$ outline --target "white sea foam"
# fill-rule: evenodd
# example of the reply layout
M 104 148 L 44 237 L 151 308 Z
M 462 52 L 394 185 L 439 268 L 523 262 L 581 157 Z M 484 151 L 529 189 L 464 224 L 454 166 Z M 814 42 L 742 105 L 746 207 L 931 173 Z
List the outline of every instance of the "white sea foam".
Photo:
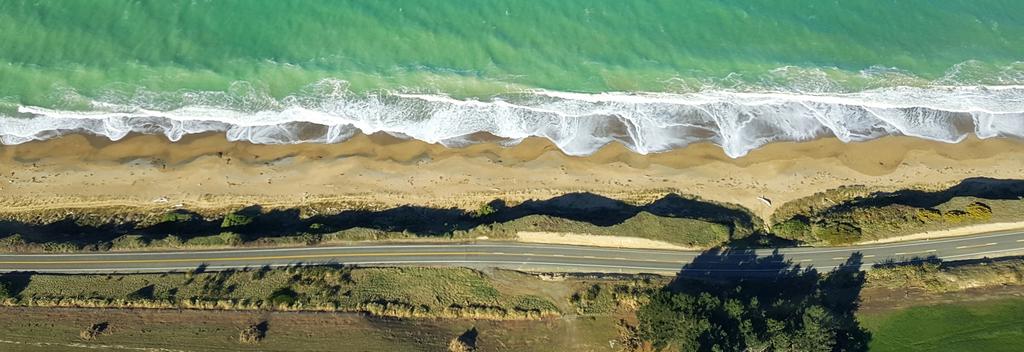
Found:
M 800 141 L 832 136 L 846 142 L 867 140 L 887 135 L 903 135 L 955 143 L 973 133 L 981 138 L 1004 137 L 1024 138 L 1024 86 L 946 86 L 885 88 L 852 93 L 819 93 L 706 91 L 682 94 L 658 93 L 614 93 L 586 94 L 542 90 L 496 96 L 485 100 L 457 99 L 442 95 L 387 93 L 349 93 L 337 81 L 328 81 L 303 94 L 278 100 L 254 93 L 232 96 L 227 93 L 188 93 L 176 100 L 181 105 L 169 109 L 149 102 L 94 100 L 89 111 L 70 111 L 19 105 L 18 116 L 0 116 L 0 144 L 16 144 L 55 137 L 63 134 L 86 132 L 117 140 L 132 132 L 165 134 L 173 142 L 188 134 L 216 131 L 224 132 L 229 140 L 268 144 L 299 143 L 337 143 L 359 132 L 368 134 L 382 132 L 455 147 L 466 142 L 469 135 L 485 132 L 512 142 L 529 137 L 547 138 L 569 155 L 587 155 L 612 142 L 619 142 L 638 153 L 660 152 L 707 140 L 721 146 L 727 155 L 737 158 L 767 143 L 778 141 Z

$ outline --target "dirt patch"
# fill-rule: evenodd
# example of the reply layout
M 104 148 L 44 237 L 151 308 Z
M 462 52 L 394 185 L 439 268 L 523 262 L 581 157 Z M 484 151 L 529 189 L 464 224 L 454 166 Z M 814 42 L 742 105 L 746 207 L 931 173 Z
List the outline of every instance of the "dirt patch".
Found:
M 516 234 L 517 240 L 523 242 L 553 244 L 581 245 L 590 246 L 622 248 L 659 249 L 690 250 L 698 250 L 698 248 L 693 248 L 680 246 L 665 242 L 635 237 L 619 236 L 601 236 L 586 234 L 554 232 L 529 232 L 521 231 Z

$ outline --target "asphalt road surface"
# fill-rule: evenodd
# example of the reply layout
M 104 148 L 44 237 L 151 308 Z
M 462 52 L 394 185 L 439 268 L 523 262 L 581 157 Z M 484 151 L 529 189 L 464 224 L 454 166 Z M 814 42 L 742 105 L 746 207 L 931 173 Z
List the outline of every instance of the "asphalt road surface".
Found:
M 331 264 L 365 266 L 457 266 L 478 268 L 493 267 L 530 271 L 638 273 L 676 274 L 681 271 L 707 275 L 764 273 L 769 274 L 799 266 L 825 272 L 840 267 L 869 269 L 874 263 L 903 262 L 931 257 L 947 261 L 1018 255 L 1024 255 L 1024 232 L 1013 231 L 940 239 L 845 247 L 758 249 L 754 250 L 728 249 L 701 252 L 689 251 L 629 249 L 503 242 L 482 242 L 467 244 L 434 244 L 248 249 L 115 253 L 108 252 L 68 254 L 0 254 L 0 272 L 24 271 L 63 273 L 152 272 L 185 271 L 202 266 L 207 270 L 219 270 L 277 266 Z

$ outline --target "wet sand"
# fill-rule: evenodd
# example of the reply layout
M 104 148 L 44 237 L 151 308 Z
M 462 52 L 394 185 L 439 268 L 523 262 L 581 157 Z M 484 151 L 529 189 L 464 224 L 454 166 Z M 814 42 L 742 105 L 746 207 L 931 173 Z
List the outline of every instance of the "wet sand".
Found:
M 182 206 L 197 210 L 259 204 L 267 208 L 300 206 L 310 202 L 329 201 L 363 207 L 389 207 L 408 204 L 473 209 L 498 197 L 510 202 L 548 198 L 569 192 L 591 192 L 629 201 L 646 201 L 670 192 L 695 195 L 706 199 L 743 205 L 766 219 L 782 203 L 843 185 L 861 185 L 893 189 L 919 185 L 948 185 L 968 177 L 1024 178 L 1024 142 L 1009 139 L 967 140 L 956 145 L 905 137 L 888 137 L 866 142 L 846 144 L 834 139 L 770 144 L 739 159 L 730 159 L 716 146 L 704 143 L 661 154 L 638 155 L 615 143 L 588 157 L 568 157 L 546 140 L 530 139 L 510 148 L 489 142 L 456 149 L 382 135 L 361 135 L 340 144 L 260 145 L 226 141 L 222 134 L 192 135 L 174 144 L 156 135 L 133 135 L 115 143 L 99 137 L 76 135 L 12 146 L 0 146 L 0 213 L 118 205 L 147 208 Z M 772 206 L 760 201 L 761 196 L 771 200 Z

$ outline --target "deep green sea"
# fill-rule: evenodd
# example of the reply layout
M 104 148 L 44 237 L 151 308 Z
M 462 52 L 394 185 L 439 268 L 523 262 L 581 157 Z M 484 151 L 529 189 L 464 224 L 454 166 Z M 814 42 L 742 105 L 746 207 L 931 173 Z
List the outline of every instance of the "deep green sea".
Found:
M 609 142 L 620 142 L 641 153 L 662 151 L 705 140 L 720 144 L 734 157 L 769 142 L 834 136 L 851 142 L 895 133 L 953 142 L 973 133 L 983 137 L 1024 137 L 1024 1 L 1016 0 L 687 1 L 515 0 L 469 1 L 411 0 L 377 1 L 246 0 L 242 1 L 0 0 L 0 143 L 13 144 L 75 132 L 97 133 L 118 139 L 130 132 L 163 133 L 173 140 L 191 132 L 224 131 L 229 139 L 265 143 L 338 142 L 357 132 L 382 132 L 453 145 L 472 142 L 465 137 L 481 131 L 513 141 L 532 136 L 548 137 L 569 154 L 586 154 Z

